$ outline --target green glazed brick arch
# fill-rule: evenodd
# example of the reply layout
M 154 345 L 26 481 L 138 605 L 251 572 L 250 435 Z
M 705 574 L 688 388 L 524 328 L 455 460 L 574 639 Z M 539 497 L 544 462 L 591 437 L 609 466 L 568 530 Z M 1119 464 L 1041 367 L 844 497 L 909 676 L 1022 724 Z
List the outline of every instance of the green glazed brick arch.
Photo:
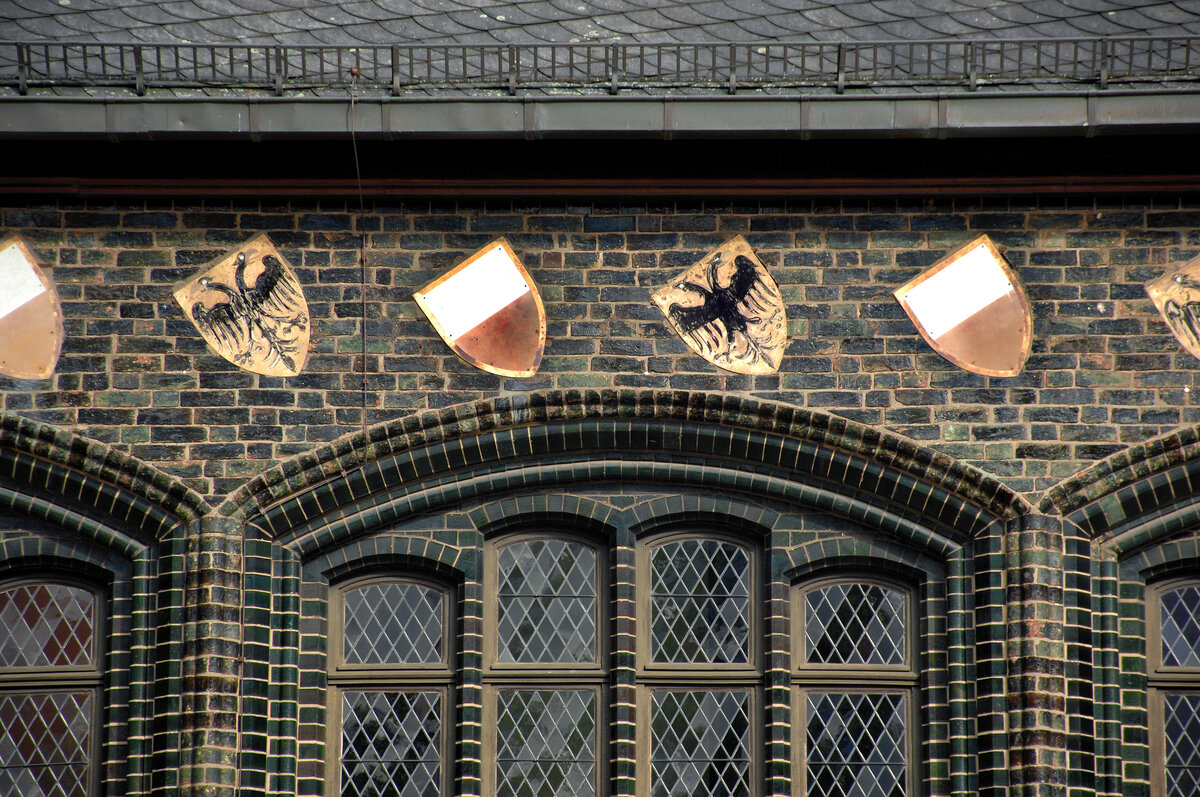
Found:
M 1090 539 L 1109 538 L 1106 544 L 1118 555 L 1182 533 L 1200 524 L 1200 508 L 1196 500 L 1200 493 L 1200 428 L 1189 428 L 1174 432 L 1114 454 L 1070 478 L 1048 491 L 1040 503 L 1039 512 L 1060 514 L 1077 525 Z
M 754 537 L 766 537 L 778 524 L 780 514 L 768 508 L 719 495 L 698 495 L 691 492 L 661 497 L 637 503 L 624 512 L 628 519 L 625 523 L 636 537 L 665 530 L 678 525 L 696 522 L 703 523 L 718 523 L 722 528 L 740 531 Z
M 18 539 L 0 540 L 0 563 L 6 576 L 27 573 L 45 573 L 49 571 L 60 573 L 73 573 L 91 582 L 103 584 L 117 578 L 128 578 L 131 572 L 130 559 L 120 551 L 99 546 L 71 544 L 68 540 L 42 535 L 28 535 Z
M 800 544 L 780 553 L 776 568 L 784 579 L 793 582 L 814 576 L 826 570 L 857 570 L 890 574 L 903 580 L 917 582 L 930 577 L 943 578 L 947 559 L 959 549 L 947 550 L 933 547 L 922 550 L 902 543 L 859 535 L 839 535 L 825 537 Z
M 454 583 L 477 577 L 474 552 L 433 540 L 415 537 L 389 535 L 355 542 L 334 550 L 315 562 L 329 582 L 352 573 L 360 573 L 375 568 L 395 567 L 399 569 L 426 572 Z
M 108 446 L 9 412 L 0 411 L 0 484 L 7 483 L 7 490 L 27 496 L 30 514 L 103 536 L 99 522 L 88 518 L 104 518 L 104 522 L 122 525 L 145 540 L 161 539 L 175 526 L 195 521 L 208 511 L 203 499 L 183 483 L 161 471 Z
M 580 529 L 607 536 L 615 533 L 616 520 L 622 513 L 613 507 L 585 497 L 562 493 L 541 493 L 536 495 L 522 495 L 504 499 L 474 508 L 467 514 L 475 527 L 486 536 L 503 533 L 511 530 L 526 529 L 537 523 L 560 525 L 570 529 Z
M 101 547 L 132 558 L 146 549 L 146 542 L 128 533 L 127 527 L 112 524 L 59 504 L 48 498 L 13 489 L 0 484 L 0 510 L 6 510 L 50 523 L 65 531 L 73 533 L 84 539 L 92 541 Z
M 937 527 L 956 537 L 973 538 L 997 518 L 1017 516 L 1029 509 L 1023 498 L 982 472 L 894 435 L 830 416 L 772 403 L 686 392 L 556 391 L 472 403 L 386 423 L 289 460 L 246 484 L 217 510 L 224 516 L 251 521 L 276 540 L 294 540 L 301 555 L 309 555 L 341 538 L 456 502 L 519 490 L 531 482 L 546 487 L 555 484 L 622 480 L 692 486 L 766 496 L 831 512 L 876 528 Z

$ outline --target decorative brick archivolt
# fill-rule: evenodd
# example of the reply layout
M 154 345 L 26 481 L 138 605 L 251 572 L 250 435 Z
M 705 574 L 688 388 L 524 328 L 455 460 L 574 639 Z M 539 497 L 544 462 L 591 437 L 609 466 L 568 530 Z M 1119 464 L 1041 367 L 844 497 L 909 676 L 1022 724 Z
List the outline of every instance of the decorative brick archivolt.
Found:
M 1039 505 L 1039 511 L 1046 514 L 1062 514 L 1092 539 L 1101 540 L 1118 555 L 1182 533 L 1200 525 L 1200 507 L 1195 506 L 1200 490 L 1200 427 L 1176 431 L 1116 453 L 1073 476 L 1047 491 Z
M 283 463 L 247 483 L 217 509 L 222 516 L 244 519 L 305 557 L 371 529 L 466 500 L 529 489 L 617 481 L 683 486 L 763 497 L 817 509 L 904 536 L 935 533 L 960 543 L 981 533 L 999 518 L 1018 516 L 1029 508 L 1021 497 L 987 474 L 901 437 L 837 417 L 774 403 L 697 392 L 607 391 L 557 391 L 479 401 L 399 419 L 344 438 Z
M 331 581 L 353 573 L 358 574 L 373 568 L 392 568 L 411 571 L 423 571 L 457 583 L 476 576 L 474 560 L 464 561 L 463 549 L 433 540 L 406 536 L 384 536 L 367 542 L 353 543 L 335 551 L 318 563 L 328 568 L 323 571 L 324 578 Z
M 159 539 L 180 523 L 192 522 L 205 514 L 208 508 L 200 496 L 174 477 L 108 446 L 12 413 L 0 411 L 0 479 L 4 484 L 0 497 L 12 492 L 7 501 L 15 508 L 74 530 L 85 532 L 108 544 L 106 537 L 117 533 L 109 525 L 119 527 L 145 541 Z
M 536 526 L 557 525 L 569 530 L 580 530 L 609 535 L 614 533 L 617 520 L 623 513 L 611 506 L 585 497 L 561 493 L 515 496 L 477 507 L 468 514 L 476 528 L 485 535 L 489 535 L 522 530 Z
M 1075 714 L 1092 718 L 1086 733 L 1091 737 L 1097 795 L 1123 794 L 1146 785 L 1150 751 L 1146 742 L 1149 719 L 1144 702 L 1146 670 L 1144 594 L 1148 583 L 1183 572 L 1194 573 L 1200 557 L 1200 427 L 1179 430 L 1113 454 L 1048 490 L 1039 504 L 1040 513 L 1063 515 L 1062 536 L 1064 543 L 1063 596 L 1050 595 L 1050 603 L 1065 601 L 1068 621 L 1062 635 L 1067 645 L 1066 676 L 1091 681 L 1090 699 L 1068 707 L 1072 741 L 1081 733 Z M 1083 627 L 1075 628 L 1069 620 L 1074 606 L 1092 610 Z
M 724 529 L 740 531 L 763 542 L 765 538 L 778 523 L 781 514 L 768 508 L 723 496 L 688 493 L 657 498 L 635 504 L 623 513 L 626 519 L 622 525 L 627 525 L 637 537 L 691 524 L 710 524 L 715 521 Z

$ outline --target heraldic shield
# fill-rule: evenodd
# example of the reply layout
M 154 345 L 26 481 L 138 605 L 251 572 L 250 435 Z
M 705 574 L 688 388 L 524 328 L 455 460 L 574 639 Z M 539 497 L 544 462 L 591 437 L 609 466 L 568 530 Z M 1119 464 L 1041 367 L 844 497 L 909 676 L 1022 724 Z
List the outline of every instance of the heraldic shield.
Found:
M 778 286 L 742 236 L 736 236 L 708 255 L 687 271 L 677 276 L 665 287 L 654 293 L 652 297 L 672 327 L 691 349 L 713 365 L 735 373 L 762 375 L 777 373 L 787 341 L 786 311 Z
M 1032 315 L 1028 299 L 1017 277 L 988 237 L 984 235 L 957 249 L 893 293 L 927 343 L 941 356 L 963 369 L 986 376 L 1009 377 L 1018 375 L 1031 352 L 1032 336 Z
M 1146 283 L 1145 289 L 1176 339 L 1194 357 L 1200 358 L 1200 257 L 1196 257 L 1178 268 Z
M 499 238 L 473 254 L 448 272 L 414 293 L 414 298 L 440 336 L 457 355 L 472 366 L 500 376 L 527 377 L 535 374 L 540 364 L 545 346 L 547 322 L 544 307 L 536 286 L 505 239 Z
M 33 250 L 16 234 L 0 241 L 0 342 L 0 375 L 23 379 L 47 379 L 53 374 L 64 342 L 63 314 L 55 286 L 40 268 Z
M 176 286 L 174 293 L 177 302 L 213 350 L 242 369 L 267 376 L 295 376 L 302 370 L 307 358 L 310 330 L 309 310 L 298 278 L 266 235 L 262 234 L 216 261 L 203 271 Z

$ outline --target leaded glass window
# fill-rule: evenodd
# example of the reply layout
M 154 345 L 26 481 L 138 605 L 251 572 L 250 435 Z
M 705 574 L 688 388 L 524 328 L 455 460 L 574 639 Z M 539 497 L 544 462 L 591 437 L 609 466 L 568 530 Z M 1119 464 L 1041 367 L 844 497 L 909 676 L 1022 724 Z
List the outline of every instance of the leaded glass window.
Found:
M 1161 592 L 1160 600 L 1161 634 L 1161 663 L 1167 667 L 1200 667 L 1200 584 L 1188 584 Z
M 761 741 L 759 709 L 762 678 L 759 634 L 761 611 L 760 583 L 757 576 L 758 548 L 746 541 L 719 533 L 670 533 L 641 540 L 638 562 L 639 619 L 639 709 L 641 746 L 650 766 L 644 767 L 639 792 L 656 797 L 751 797 L 762 792 L 756 752 Z
M 1164 695 L 1165 780 L 1166 794 L 1172 797 L 1200 794 L 1200 693 L 1187 693 L 1171 692 Z
M 86 797 L 93 792 L 96 778 L 97 727 L 102 633 L 97 626 L 101 602 L 94 590 L 74 584 L 46 582 L 14 582 L 0 587 L 0 698 L 0 794 Z
M 442 743 L 442 718 L 441 693 L 436 691 L 347 691 L 342 692 L 342 785 L 341 794 L 369 797 L 435 797 L 441 793 Z
M 585 539 L 541 531 L 530 534 L 510 535 L 493 540 L 487 548 L 485 595 L 495 596 L 485 609 L 485 751 L 484 794 L 502 797 L 596 797 L 608 775 L 602 743 L 607 717 L 602 701 L 606 683 L 602 618 L 607 616 L 603 605 L 605 561 L 602 548 Z
M 0 694 L 0 743 L 0 795 L 61 795 L 65 797 L 86 796 L 88 792 L 92 754 L 92 724 L 95 696 L 93 691 Z
M 329 797 L 435 797 L 446 793 L 452 767 L 448 765 L 449 725 L 453 727 L 453 712 L 446 708 L 452 692 L 451 593 L 440 584 L 407 578 L 378 577 L 353 582 L 333 591 L 331 605 L 332 646 L 329 679 L 329 715 L 327 745 L 338 753 L 336 770 L 331 765 L 326 787 Z
M 907 696 L 903 693 L 814 692 L 807 692 L 805 722 L 808 794 L 848 797 L 855 795 L 878 795 L 882 797 L 902 797 L 906 794 L 907 738 Z
M 0 642 L 0 668 L 28 668 L 93 666 L 95 662 L 94 644 L 95 596 L 90 590 L 67 584 L 32 583 L 12 586 L 0 590 L 0 629 L 4 629 Z
M 659 690 L 652 693 L 651 721 L 651 797 L 750 797 L 752 772 L 751 693 L 747 690 L 708 690 Z
M 1152 772 L 1153 793 L 1159 797 L 1191 797 L 1200 792 L 1200 581 L 1177 580 L 1158 585 L 1150 590 L 1147 597 L 1149 636 L 1147 648 L 1151 719 L 1153 727 L 1151 761 L 1163 763 Z
M 751 572 L 749 551 L 740 544 L 718 539 L 687 538 L 663 543 L 652 548 L 650 555 L 650 650 L 652 663 L 747 664 L 751 654 L 750 636 Z
M 344 661 L 348 664 L 422 664 L 441 662 L 444 657 L 444 598 L 440 590 L 422 584 L 399 582 L 372 583 L 346 592 L 344 598 Z
M 520 540 L 497 550 L 497 618 L 496 641 L 498 661 L 516 663 L 580 663 L 596 661 L 597 575 L 597 555 L 592 547 L 574 541 L 555 539 Z
M 498 797 L 592 797 L 596 792 L 597 764 L 597 696 L 594 690 L 547 690 L 501 689 L 496 692 L 496 779 L 495 792 Z
M 793 605 L 793 678 L 796 722 L 793 727 L 793 743 L 797 756 L 796 777 L 806 797 L 904 797 L 914 793 L 913 739 L 917 677 L 914 662 L 914 602 L 911 588 L 872 579 L 851 577 L 815 581 L 795 587 Z
M 906 657 L 905 593 L 876 584 L 840 583 L 811 590 L 807 593 L 805 601 L 805 660 L 811 664 L 904 664 Z

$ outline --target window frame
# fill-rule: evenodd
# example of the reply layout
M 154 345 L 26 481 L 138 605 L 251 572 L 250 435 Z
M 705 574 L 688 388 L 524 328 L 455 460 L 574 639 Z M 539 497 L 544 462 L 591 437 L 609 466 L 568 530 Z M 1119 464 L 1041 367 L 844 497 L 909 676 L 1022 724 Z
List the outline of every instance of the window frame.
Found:
M 747 748 L 749 755 L 749 767 L 747 773 L 749 797 L 758 797 L 764 793 L 765 744 L 762 727 L 763 698 L 760 675 L 757 683 L 751 683 L 743 679 L 707 681 L 699 681 L 692 683 L 641 683 L 637 689 L 636 700 L 637 717 L 641 718 L 637 724 L 636 756 L 638 764 L 637 771 L 637 795 L 653 795 L 654 744 L 652 726 L 653 720 L 653 694 L 665 692 L 732 692 L 743 691 L 748 693 L 749 738 Z
M 1162 621 L 1161 602 L 1164 595 L 1181 587 L 1192 586 L 1200 590 L 1200 577 L 1190 575 L 1159 581 L 1146 586 L 1146 669 L 1150 762 L 1162 762 L 1162 766 L 1150 764 L 1151 795 L 1163 797 L 1167 794 L 1165 733 L 1166 729 L 1165 703 L 1168 695 L 1200 695 L 1200 666 L 1165 665 L 1162 660 Z
M 343 694 L 349 692 L 435 692 L 439 695 L 440 727 L 440 765 L 439 790 L 442 795 L 454 795 L 454 779 L 457 759 L 455 747 L 456 705 L 456 669 L 459 607 L 455 589 L 446 583 L 409 572 L 385 572 L 353 577 L 330 586 L 328 605 L 328 651 L 325 737 L 326 751 L 325 797 L 341 797 L 343 758 Z M 384 583 L 412 584 L 440 592 L 442 597 L 442 657 L 440 662 L 346 664 L 344 654 L 345 622 L 345 595 L 358 589 Z
M 89 748 L 88 767 L 89 771 L 85 786 L 87 795 L 99 795 L 102 774 L 103 754 L 106 738 L 104 731 L 105 675 L 107 658 L 111 650 L 107 644 L 110 637 L 111 606 L 109 592 L 91 581 L 53 572 L 43 577 L 21 574 L 0 578 L 0 590 L 30 585 L 58 585 L 86 591 L 92 596 L 92 665 L 74 665 L 19 667 L 0 666 L 0 695 L 42 695 L 90 692 L 92 700 L 89 722 L 88 744 Z
M 762 673 L 764 650 L 763 616 L 765 600 L 761 545 L 744 537 L 718 530 L 703 532 L 693 530 L 681 531 L 676 530 L 647 536 L 637 541 L 636 569 L 636 665 L 639 681 L 661 677 L 673 680 L 691 675 L 703 679 L 727 679 Z M 747 603 L 750 615 L 747 629 L 748 645 L 746 663 L 652 662 L 652 641 L 650 636 L 653 625 L 652 575 L 651 558 L 654 549 L 670 543 L 687 539 L 712 540 L 735 545 L 747 551 L 750 580 Z
M 594 797 L 604 797 L 610 792 L 610 731 L 611 693 L 608 682 L 611 654 L 611 623 L 614 609 L 610 583 L 612 561 L 611 542 L 595 535 L 566 529 L 530 529 L 526 528 L 487 537 L 483 546 L 483 651 L 482 684 L 483 690 L 481 795 L 494 796 L 498 785 L 498 733 L 499 695 L 501 691 L 592 691 L 595 697 L 595 756 Z M 595 558 L 595 653 L 593 662 L 504 662 L 499 660 L 499 552 L 516 544 L 540 540 L 569 542 L 590 548 Z
M 791 636 L 792 778 L 794 794 L 804 797 L 808 794 L 808 752 L 807 695 L 825 693 L 848 694 L 902 694 L 907 702 L 905 714 L 905 794 L 912 797 L 920 794 L 920 752 L 922 745 L 920 662 L 922 652 L 919 631 L 923 619 L 917 586 L 873 574 L 856 572 L 839 572 L 794 583 L 790 589 Z M 905 599 L 905 663 L 901 665 L 873 664 L 811 664 L 806 661 L 806 596 L 811 592 L 838 584 L 866 584 L 900 592 Z
M 484 548 L 483 648 L 483 664 L 485 672 L 495 678 L 505 674 L 520 678 L 550 673 L 566 676 L 577 674 L 590 677 L 605 673 L 610 655 L 609 626 L 612 612 L 608 575 L 610 566 L 608 547 L 590 536 L 569 532 L 537 531 L 533 532 L 517 532 L 487 539 Z M 533 541 L 565 541 L 581 545 L 590 549 L 595 557 L 595 654 L 592 662 L 504 662 L 499 660 L 499 551 L 514 545 Z
M 765 742 L 762 727 L 765 638 L 766 587 L 763 569 L 765 560 L 762 541 L 719 528 L 688 527 L 648 533 L 636 541 L 635 604 L 636 639 L 635 647 L 636 708 L 637 794 L 653 794 L 653 694 L 661 692 L 746 691 L 749 696 L 749 747 L 750 765 L 747 774 L 750 797 L 758 797 L 764 793 Z M 743 663 L 653 662 L 651 632 L 653 625 L 652 552 L 663 545 L 690 539 L 735 544 L 747 554 L 748 590 L 747 661 Z
M 593 780 L 595 797 L 603 797 L 609 793 L 609 767 L 611 759 L 609 753 L 609 691 L 605 685 L 594 681 L 549 682 L 539 685 L 527 680 L 506 679 L 496 682 L 484 683 L 482 719 L 481 795 L 496 795 L 498 784 L 499 745 L 497 736 L 498 732 L 499 696 L 502 691 L 584 691 L 592 693 L 595 701 L 595 727 L 594 732 L 595 758 Z
M 453 592 L 443 583 L 415 575 L 374 574 L 341 583 L 332 589 L 329 604 L 329 672 L 331 676 L 359 677 L 369 679 L 386 679 L 398 675 L 417 671 L 448 676 L 452 673 L 456 652 L 455 615 L 452 604 L 456 602 Z M 345 661 L 345 600 L 347 593 L 378 584 L 410 584 L 442 592 L 442 656 L 440 661 L 434 662 L 352 664 Z

